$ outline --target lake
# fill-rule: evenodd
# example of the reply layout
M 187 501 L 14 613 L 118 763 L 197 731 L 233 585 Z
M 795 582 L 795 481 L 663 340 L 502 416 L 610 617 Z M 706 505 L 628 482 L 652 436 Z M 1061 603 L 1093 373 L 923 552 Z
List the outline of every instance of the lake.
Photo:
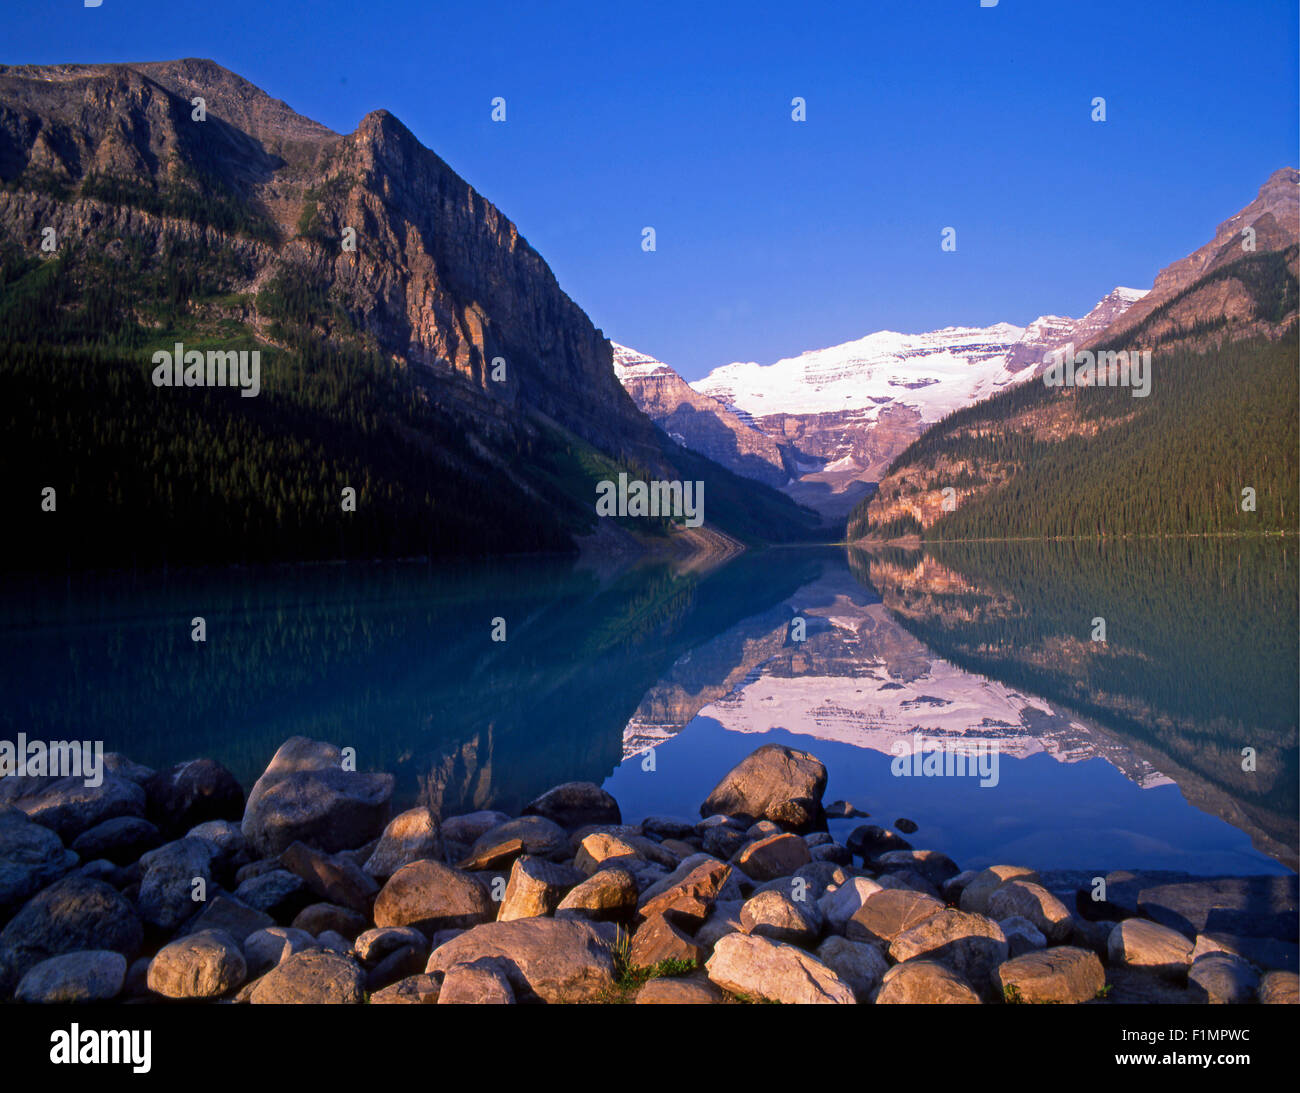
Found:
M 0 619 L 1 738 L 92 739 L 155 768 L 200 755 L 219 759 L 249 788 L 281 741 L 298 733 L 356 748 L 359 767 L 396 773 L 398 806 L 434 789 L 447 814 L 486 807 L 513 813 L 550 785 L 580 779 L 604 784 L 631 821 L 652 814 L 690 816 L 725 769 L 766 741 L 812 750 L 831 772 L 826 800 L 847 799 L 886 827 L 904 816 L 920 825 L 912 844 L 944 851 L 966 869 L 1005 860 L 1041 869 L 1166 869 L 1208 874 L 1288 873 L 1297 860 L 1297 558 L 1293 541 L 1184 540 L 1156 542 L 933 545 L 924 551 L 816 549 L 752 551 L 724 563 L 576 563 L 567 559 L 525 558 L 456 565 L 422 563 L 237 569 L 6 582 Z M 979 747 L 996 757 L 996 780 L 957 773 L 932 776 L 904 756 L 921 745 L 943 753 Z M 191 640 L 193 617 L 205 619 L 206 642 Z M 832 821 L 840 838 L 860 821 Z

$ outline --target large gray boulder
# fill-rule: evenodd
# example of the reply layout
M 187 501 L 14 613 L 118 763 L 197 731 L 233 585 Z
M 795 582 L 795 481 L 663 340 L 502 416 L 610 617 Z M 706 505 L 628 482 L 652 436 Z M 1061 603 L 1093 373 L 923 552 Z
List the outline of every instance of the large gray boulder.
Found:
M 476 926 L 434 950 L 425 971 L 437 973 L 487 957 L 499 957 L 516 997 L 522 1000 L 537 998 L 550 1003 L 600 1001 L 613 989 L 615 970 L 613 951 L 614 929 L 602 924 L 545 918 L 529 918 L 506 922 L 494 922 Z
M 710 980 L 724 990 L 749 997 L 790 1004 L 855 1004 L 856 996 L 848 983 L 815 957 L 794 946 L 740 933 L 731 933 L 720 939 L 706 965 Z
M 81 950 L 111 950 L 131 959 L 140 950 L 143 940 L 143 928 L 133 906 L 108 883 L 72 874 L 37 894 L 24 905 L 0 933 L 0 945 L 13 976 L 20 977 L 33 966 L 51 957 Z
M 1083 1003 L 1092 1000 L 1105 985 L 1105 974 L 1100 961 L 1095 953 L 1077 947 L 1060 946 L 1026 953 L 1005 962 L 996 969 L 995 983 L 1007 1001 L 1029 1003 Z
M 203 758 L 181 762 L 166 770 L 156 772 L 145 781 L 143 787 L 147 797 L 147 816 L 158 828 L 165 838 L 178 838 L 197 825 L 214 820 L 239 820 L 244 810 L 244 792 L 238 781 L 228 769 L 212 759 Z
M 1144 919 L 1132 918 L 1118 923 L 1112 931 L 1108 941 L 1109 964 L 1146 970 L 1175 981 L 1182 980 L 1190 967 L 1193 944 L 1182 934 L 1172 929 Z
M 746 817 L 751 821 L 770 820 L 785 829 L 801 833 L 826 827 L 822 802 L 827 780 L 827 769 L 814 755 L 781 745 L 771 744 L 757 749 L 726 774 L 701 804 L 700 815 L 706 817 L 717 814 Z
M 442 840 L 437 820 L 427 807 L 421 806 L 404 811 L 390 821 L 385 828 L 377 845 L 363 866 L 368 874 L 382 881 L 387 879 L 404 866 L 423 859 L 441 860 L 442 854 Z
M 33 776 L 0 778 L 0 805 L 12 805 L 40 824 L 56 832 L 64 842 L 70 842 L 84 832 L 105 821 L 122 816 L 145 816 L 146 793 L 136 782 L 104 772 L 99 786 L 86 786 L 84 778 L 74 776 L 57 778 Z
M 495 917 L 497 909 L 484 887 L 472 877 L 444 864 L 425 860 L 405 866 L 392 876 L 375 899 L 373 917 L 376 926 L 412 926 L 428 936 L 445 929 L 466 928 L 490 921 Z
M 203 907 L 203 899 L 195 900 L 196 893 L 206 898 L 207 886 L 212 882 L 211 869 L 213 845 L 205 840 L 186 837 L 149 852 L 141 860 L 144 871 L 137 901 L 141 916 L 145 921 L 165 931 L 174 931 Z M 201 888 L 193 883 L 196 879 L 203 882 Z
M 946 908 L 894 937 L 889 947 L 889 955 L 896 963 L 921 958 L 941 963 L 951 968 L 969 982 L 987 990 L 991 974 L 1008 957 L 1008 943 L 999 925 L 988 917 Z
M 295 736 L 282 745 L 249 794 L 242 825 L 245 837 L 261 856 L 276 856 L 297 840 L 329 853 L 358 848 L 381 835 L 389 819 L 394 779 L 391 774 L 344 771 L 341 749 L 328 743 Z
M 875 1000 L 876 1004 L 981 1004 L 980 996 L 956 971 L 939 962 L 917 959 L 894 965 L 885 975 Z
M 0 807 L 0 921 L 32 895 L 65 874 L 78 863 L 78 855 L 66 849 L 58 835 L 48 827 L 31 821 L 25 813 L 15 808 Z
M 204 999 L 221 997 L 244 984 L 247 973 L 246 963 L 239 944 L 228 935 L 218 931 L 205 931 L 174 940 L 158 952 L 149 965 L 147 983 L 150 990 L 164 997 L 175 999 Z
M 522 814 L 544 816 L 563 827 L 571 829 L 590 824 L 622 824 L 622 816 L 617 802 L 610 794 L 592 782 L 568 782 L 552 788 L 525 807 Z
M 365 999 L 365 977 L 360 967 L 350 957 L 323 950 L 309 950 L 290 955 L 253 985 L 248 1001 L 253 1004 L 361 1004 Z
M 19 982 L 15 995 L 19 1002 L 51 1004 L 90 1003 L 112 1000 L 121 992 L 127 972 L 127 959 L 118 952 L 98 950 L 74 952 L 50 958 L 32 967 Z

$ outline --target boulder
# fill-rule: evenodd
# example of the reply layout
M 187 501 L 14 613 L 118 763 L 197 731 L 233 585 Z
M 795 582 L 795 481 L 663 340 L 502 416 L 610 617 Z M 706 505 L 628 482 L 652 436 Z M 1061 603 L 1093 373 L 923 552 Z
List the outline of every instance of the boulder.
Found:
M 446 972 L 438 999 L 438 1004 L 515 1004 L 515 997 L 506 968 L 499 959 L 489 957 L 453 965 Z
M 615 965 L 612 947 L 614 930 L 601 924 L 545 918 L 530 918 L 504 922 L 492 922 L 473 927 L 433 951 L 426 972 L 445 972 L 457 964 L 472 962 L 484 957 L 500 957 L 517 999 L 539 998 L 549 1003 L 599 1001 L 614 988 Z
M 367 916 L 348 908 L 329 903 L 321 902 L 308 905 L 293 918 L 291 925 L 295 928 L 317 937 L 328 931 L 348 939 L 354 938 L 367 929 L 369 922 Z
M 186 837 L 202 839 L 213 847 L 213 870 L 225 870 L 236 867 L 245 863 L 248 855 L 248 845 L 239 822 L 227 820 L 210 820 L 195 826 L 186 833 Z
M 988 916 L 998 920 L 1015 916 L 1026 918 L 1053 944 L 1068 940 L 1073 931 L 1073 921 L 1069 909 L 1047 889 L 1038 884 L 1019 879 L 1006 881 L 996 889 L 988 900 Z
M 566 828 L 577 828 L 587 824 L 622 824 L 622 816 L 616 800 L 608 793 L 593 783 L 579 781 L 566 783 L 552 788 L 523 808 L 523 815 L 540 815 Z
M 326 902 L 345 907 L 364 915 L 369 913 L 380 887 L 370 875 L 350 859 L 340 854 L 328 856 L 301 842 L 294 842 L 279 856 L 282 865 L 301 879 L 310 891 Z
M 1118 923 L 1112 931 L 1108 941 L 1108 954 L 1110 964 L 1146 970 L 1176 981 L 1184 978 L 1190 966 L 1193 943 L 1182 934 L 1172 929 L 1144 919 L 1132 918 Z
M 186 935 L 207 930 L 218 930 L 226 933 L 241 945 L 248 936 L 258 930 L 275 925 L 275 921 L 269 914 L 251 907 L 224 893 L 218 893 L 205 904 L 201 905 L 202 909 L 186 922 L 180 933 Z
M 634 846 L 614 835 L 601 832 L 594 832 L 585 837 L 578 848 L 573 864 L 585 876 L 591 876 L 607 861 L 615 861 L 624 866 L 633 865 L 633 859 L 641 857 L 640 853 Z
M 893 832 L 876 825 L 861 825 L 853 830 L 846 841 L 846 845 L 850 852 L 870 863 L 882 855 L 890 852 L 912 850 L 912 845 Z
M 303 880 L 295 874 L 283 868 L 278 868 L 257 875 L 239 884 L 234 893 L 235 898 L 247 905 L 270 915 L 278 921 L 289 922 L 312 902 L 313 896 Z
M 731 933 L 717 942 L 706 966 L 710 980 L 724 990 L 749 997 L 790 1004 L 852 1004 L 857 1000 L 849 984 L 823 963 L 795 946 L 741 933 Z
M 428 950 L 429 942 L 421 932 L 410 927 L 384 927 L 367 930 L 357 936 L 353 944 L 353 952 L 363 963 L 376 964 L 392 953 L 408 946 L 423 946 Z
M 464 928 L 487 922 L 495 917 L 496 908 L 485 889 L 470 876 L 443 864 L 426 860 L 404 866 L 389 879 L 375 900 L 373 918 L 377 926 L 412 926 L 428 936 L 439 930 L 450 928 Z
M 164 997 L 175 999 L 217 998 L 239 988 L 247 977 L 247 966 L 240 946 L 229 935 L 216 931 L 204 931 L 175 940 L 160 950 L 149 964 L 147 983 L 150 990 Z
M 600 870 L 567 892 L 556 907 L 555 914 L 556 918 L 575 918 L 596 921 L 627 922 L 635 914 L 638 900 L 638 888 L 634 876 L 624 868 L 610 867 Z
M 461 868 L 467 870 L 479 870 L 503 868 L 512 864 L 514 859 L 524 853 L 562 861 L 568 854 L 568 837 L 563 828 L 542 816 L 528 816 L 506 822 L 486 832 L 475 841 Z
M 899 935 L 944 910 L 942 902 L 930 896 L 901 889 L 884 889 L 869 896 L 845 923 L 844 935 L 850 940 L 882 943 L 888 945 Z
M 895 829 L 905 835 L 912 834 L 918 830 L 918 825 L 913 821 L 907 818 L 900 818 L 895 820 L 894 825 Z
M 147 799 L 146 814 L 166 839 L 180 838 L 194 826 L 213 820 L 240 821 L 244 810 L 244 792 L 237 779 L 222 764 L 210 759 L 197 759 L 177 764 L 168 770 L 155 772 L 143 784 Z
M 1028 952 L 1005 962 L 996 969 L 994 980 L 1006 1001 L 1030 1003 L 1083 1003 L 1094 999 L 1105 985 L 1105 973 L 1095 953 L 1075 947 L 1062 946 Z
M 329 853 L 358 847 L 381 835 L 389 819 L 394 776 L 342 770 L 342 752 L 334 745 L 295 736 L 281 746 L 250 793 L 243 817 L 243 833 L 258 853 L 265 857 L 276 856 L 297 840 Z
M 84 832 L 73 841 L 72 848 L 84 862 L 103 858 L 117 865 L 127 865 L 139 859 L 142 855 L 159 846 L 162 840 L 158 828 L 147 820 L 134 816 L 121 816 L 103 822 Z
M 1022 916 L 1010 916 L 1002 920 L 998 924 L 1007 940 L 1009 956 L 1013 958 L 1029 952 L 1045 948 L 1047 944 L 1046 938 L 1034 924 Z
M 405 945 L 390 953 L 368 970 L 366 974 L 366 990 L 372 992 L 377 991 L 416 974 L 421 974 L 427 962 L 430 950 L 428 942 L 423 940 L 417 944 Z
M 1294 972 L 1300 967 L 1300 948 L 1295 944 L 1271 938 L 1260 938 L 1220 932 L 1197 935 L 1192 956 L 1194 960 L 1210 952 L 1225 952 L 1242 957 L 1261 970 L 1280 970 Z
M 498 922 L 552 914 L 558 907 L 566 892 L 585 878 L 572 867 L 525 855 L 515 860 L 497 916 Z
M 878 855 L 874 862 L 879 871 L 890 873 L 910 870 L 920 875 L 930 885 L 934 886 L 936 897 L 942 884 L 958 875 L 960 871 L 956 864 L 947 855 L 931 850 L 894 850 Z
M 1016 866 L 996 865 L 980 870 L 961 891 L 959 905 L 961 910 L 972 913 L 989 914 L 989 901 L 995 891 L 1008 881 L 1019 879 L 1030 883 L 1039 884 L 1040 878 L 1035 871 Z
M 814 951 L 815 956 L 851 987 L 858 1002 L 866 1004 L 890 967 L 878 946 L 868 943 L 850 941 L 840 936 L 832 935 L 823 941 Z
M 888 951 L 891 959 L 900 963 L 914 959 L 923 958 L 950 967 L 968 982 L 987 988 L 992 972 L 1008 957 L 1008 944 L 997 922 L 985 916 L 949 909 L 944 909 L 894 937 Z
M 922 893 L 942 902 L 939 889 L 914 870 L 909 868 L 890 872 L 881 872 L 875 878 L 881 888 L 890 888 Z
M 823 919 L 816 903 L 809 901 L 799 902 L 782 892 L 770 890 L 755 895 L 743 905 L 740 916 L 742 927 L 746 933 L 806 947 L 815 944 L 822 931 Z
M 142 925 L 132 905 L 120 894 L 105 882 L 73 875 L 63 878 L 31 898 L 0 932 L 0 949 L 5 952 L 10 975 L 18 979 L 38 963 L 51 957 L 82 950 L 111 950 L 129 958 L 134 957 L 141 947 L 143 939 Z
M 688 821 L 674 817 L 653 816 L 643 819 L 640 825 L 643 834 L 662 839 L 686 840 L 695 833 L 695 825 Z
M 472 845 L 485 833 L 510 821 L 511 817 L 505 813 L 492 810 L 483 810 L 442 819 L 440 823 L 440 834 L 448 855 L 447 860 L 454 860 L 464 857 Z M 434 855 L 424 855 L 432 857 L 439 857 Z
M 708 855 L 722 859 L 730 859 L 742 850 L 746 841 L 743 832 L 726 825 L 717 825 L 708 828 L 704 831 L 701 843 L 703 851 Z
M 671 874 L 658 884 L 644 891 L 637 913 L 643 917 L 670 913 L 687 928 L 702 923 L 708 916 L 714 902 L 719 896 L 731 875 L 731 866 L 726 863 L 702 856 L 701 860 L 692 866 L 693 859 L 687 859 Z
M 60 837 L 50 828 L 31 821 L 24 812 L 15 808 L 0 807 L 0 921 L 32 895 L 64 875 L 78 863 L 78 855 L 65 849 Z
M 249 977 L 255 977 L 276 966 L 290 955 L 318 947 L 315 937 L 303 930 L 290 927 L 273 926 L 253 932 L 243 941 L 242 952 Z
M 867 898 L 884 889 L 874 880 L 864 877 L 850 877 L 842 884 L 833 889 L 828 889 L 820 898 L 818 902 L 828 930 L 842 934 L 846 928 L 847 922 L 861 907 Z
M 359 1004 L 364 1001 L 364 975 L 356 963 L 346 956 L 322 950 L 309 950 L 290 955 L 257 982 L 250 993 L 249 1000 L 251 1004 Z
M 650 979 L 639 989 L 634 1000 L 636 1004 L 720 1004 L 723 1000 L 723 994 L 716 986 L 704 978 L 693 975 L 688 977 L 663 977 Z
M 695 965 L 702 963 L 707 955 L 705 948 L 676 926 L 665 915 L 654 915 L 643 922 L 633 935 L 628 956 L 628 964 L 634 968 L 650 968 L 667 961 L 683 962 Z
M 802 866 L 811 862 L 811 853 L 806 843 L 795 834 L 774 834 L 747 844 L 734 858 L 735 864 L 752 879 L 761 882 L 791 875 Z
M 698 927 L 693 935 L 696 942 L 710 951 L 722 937 L 734 932 L 744 932 L 740 917 L 745 901 L 715 901 L 712 912 L 704 924 Z
M 825 826 L 825 818 L 821 803 L 827 780 L 826 768 L 814 755 L 781 745 L 771 744 L 759 748 L 729 771 L 708 795 L 700 810 L 701 816 L 718 814 L 747 817 L 751 822 L 766 819 L 785 829 L 802 832 Z
M 372 994 L 369 1000 L 370 1005 L 387 1004 L 436 1004 L 441 990 L 437 977 L 425 974 L 411 976 Z
M 127 971 L 127 959 L 118 952 L 98 950 L 68 953 L 44 960 L 27 971 L 18 984 L 15 997 L 18 1002 L 49 1004 L 91 1003 L 111 1000 L 121 994 Z
M 427 807 L 418 807 L 404 811 L 390 821 L 384 829 L 377 845 L 364 864 L 366 874 L 385 881 L 404 866 L 423 859 L 442 860 L 442 839 L 437 820 Z M 487 813 L 488 817 L 496 817 L 497 813 Z
M 810 847 L 810 851 L 813 861 L 831 863 L 842 866 L 851 866 L 853 862 L 853 854 L 844 845 L 833 842 Z
M 102 773 L 99 786 L 86 786 L 84 778 L 74 776 L 58 778 L 35 776 L 9 776 L 0 778 L 0 806 L 12 805 L 28 816 L 31 820 L 56 832 L 64 842 L 69 842 L 84 832 L 108 820 L 123 816 L 144 817 L 146 801 L 145 791 L 136 783 L 110 773 Z
M 1205 1000 L 1211 1004 L 1247 1004 L 1255 1002 L 1261 978 L 1249 962 L 1238 956 L 1226 953 L 1212 953 L 1194 960 L 1188 973 L 1189 986 L 1204 992 Z
M 1293 972 L 1281 971 L 1270 971 L 1262 977 L 1258 990 L 1258 999 L 1261 1004 L 1300 1004 L 1300 976 Z
M 884 976 L 875 1000 L 876 1004 L 980 1004 L 980 996 L 959 974 L 947 966 L 933 961 L 913 960 L 893 966 Z

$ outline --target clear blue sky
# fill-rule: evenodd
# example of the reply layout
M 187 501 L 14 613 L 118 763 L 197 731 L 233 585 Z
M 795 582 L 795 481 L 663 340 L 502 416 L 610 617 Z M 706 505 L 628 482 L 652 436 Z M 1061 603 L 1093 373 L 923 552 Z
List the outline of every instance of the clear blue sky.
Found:
M 609 336 L 666 360 L 692 379 L 729 360 L 771 360 L 888 329 L 918 331 L 949 325 L 1028 321 L 1043 312 L 1079 316 L 1116 284 L 1149 287 L 1158 269 L 1206 242 L 1215 226 L 1250 201 L 1272 170 L 1297 163 L 1297 5 L 1291 0 L 1007 0 L 983 10 L 977 0 L 843 0 L 839 3 L 511 2 L 408 3 L 106 0 L 95 10 L 76 0 L 6 0 L 0 19 L 0 60 L 7 63 L 98 62 L 210 57 L 330 127 L 347 132 L 371 109 L 388 108 L 512 219 L 553 268 L 561 284 Z M 507 123 L 490 121 L 490 99 L 507 98 Z M 1090 121 L 1090 100 L 1106 97 L 1108 121 Z M 793 96 L 807 99 L 807 122 L 789 119 Z M 656 228 L 658 252 L 641 251 L 641 229 Z M 958 251 L 942 253 L 940 232 L 956 227 Z

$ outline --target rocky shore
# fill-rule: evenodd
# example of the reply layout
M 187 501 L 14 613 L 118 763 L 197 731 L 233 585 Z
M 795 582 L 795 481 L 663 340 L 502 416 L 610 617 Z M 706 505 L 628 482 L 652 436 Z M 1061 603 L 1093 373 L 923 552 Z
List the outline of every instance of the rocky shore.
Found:
M 296 736 L 282 745 L 247 797 L 230 771 L 210 760 L 194 760 L 157 773 L 110 754 L 102 784 L 88 789 L 79 778 L 0 777 L 0 998 L 25 1002 L 431 1003 L 620 1002 L 655 1003 L 1296 1003 L 1296 876 L 1163 880 L 1119 872 L 1066 891 L 1050 876 L 1010 864 L 963 871 L 945 854 L 908 843 L 916 823 L 861 824 L 840 844 L 826 822 L 867 816 L 846 802 L 823 803 L 827 770 L 813 755 L 776 745 L 761 747 L 724 776 L 693 818 L 650 817 L 626 824 L 615 799 L 590 782 L 557 785 L 514 817 L 490 810 L 442 818 L 425 806 L 391 815 L 392 775 L 352 771 L 336 746 Z

